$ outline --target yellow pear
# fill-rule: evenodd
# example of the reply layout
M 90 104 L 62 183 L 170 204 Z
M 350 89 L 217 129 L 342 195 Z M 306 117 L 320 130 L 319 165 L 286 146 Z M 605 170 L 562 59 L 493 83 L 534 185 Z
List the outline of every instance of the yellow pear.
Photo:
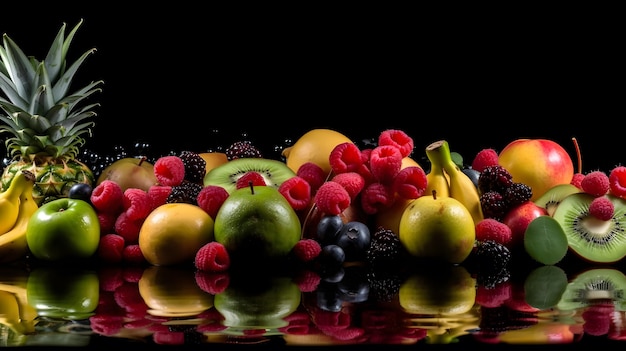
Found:
M 400 220 L 398 236 L 401 242 L 410 254 L 416 257 L 440 260 L 451 263 L 461 263 L 468 257 L 472 250 L 475 239 L 475 225 L 471 214 L 461 202 L 451 197 L 438 197 L 434 191 L 432 195 L 424 195 L 411 202 L 404 211 Z

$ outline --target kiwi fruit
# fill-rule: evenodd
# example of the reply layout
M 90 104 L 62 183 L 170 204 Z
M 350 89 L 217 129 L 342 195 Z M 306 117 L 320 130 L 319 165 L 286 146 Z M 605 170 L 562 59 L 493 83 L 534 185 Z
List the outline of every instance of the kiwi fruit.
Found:
M 213 185 L 221 186 L 228 191 L 229 194 L 236 190 L 236 186 L 237 180 L 247 172 L 252 171 L 260 173 L 268 186 L 272 186 L 277 188 L 286 180 L 296 175 L 294 171 L 289 168 L 285 163 L 277 160 L 262 158 L 237 158 L 218 166 L 209 171 L 205 176 L 203 180 L 204 186 Z
M 560 184 L 556 185 L 551 188 L 536 200 L 534 201 L 536 205 L 546 209 L 548 215 L 552 216 L 557 207 L 563 199 L 569 195 L 582 192 L 578 187 L 574 186 L 576 185 L 565 183 L 567 184 Z
M 564 258 L 568 251 L 568 240 L 563 228 L 554 218 L 546 215 L 542 215 L 537 217 L 530 222 L 525 231 L 523 241 L 525 250 L 531 258 L 540 263 L 547 265 L 553 265 L 559 262 Z
M 621 271 L 611 268 L 591 268 L 583 271 L 575 276 L 567 286 L 560 299 L 556 307 L 562 310 L 574 310 L 587 307 L 598 302 L 610 302 L 614 304 L 616 310 L 624 310 L 626 307 L 626 277 Z
M 570 250 L 588 261 L 596 263 L 614 263 L 626 256 L 626 201 L 610 194 L 606 195 L 614 205 L 614 214 L 608 221 L 600 220 L 589 214 L 589 207 L 594 198 L 592 195 L 581 192 L 565 197 L 556 208 L 553 217 L 562 227 L 566 235 Z

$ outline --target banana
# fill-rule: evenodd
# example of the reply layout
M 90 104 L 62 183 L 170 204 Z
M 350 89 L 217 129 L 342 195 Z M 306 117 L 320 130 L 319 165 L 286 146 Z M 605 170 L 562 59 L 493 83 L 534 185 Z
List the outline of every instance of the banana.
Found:
M 23 171 L 14 177 L 9 187 L 4 192 L 0 193 L 0 236 L 13 228 L 17 220 L 19 213 L 19 196 L 26 190 L 32 191 L 32 187 L 34 183 L 35 178 L 33 173 L 29 171 Z
M 449 187 L 448 178 L 444 171 L 441 157 L 438 150 L 432 148 L 432 143 L 425 150 L 431 165 L 431 169 L 427 175 L 427 185 L 425 194 L 430 195 L 435 190 L 438 197 L 450 197 L 450 192 Z
M 23 191 L 19 200 L 19 212 L 17 220 L 13 228 L 4 234 L 0 236 L 0 263 L 12 262 L 25 257 L 28 251 L 28 247 L 26 237 L 26 233 L 29 220 L 38 208 L 38 207 L 32 195 L 32 191 Z
M 18 306 L 18 317 L 20 326 L 14 329 L 20 330 L 25 334 L 29 334 L 34 332 L 38 314 L 37 310 L 28 303 L 27 290 L 27 284 L 29 272 L 23 269 L 12 267 L 0 267 L 0 293 L 4 292 L 12 294 L 17 302 Z M 0 311 L 6 308 L 2 302 L 0 302 Z
M 475 223 L 480 222 L 484 217 L 480 201 L 480 196 L 478 190 L 470 178 L 456 165 L 452 159 L 448 142 L 445 140 L 440 140 L 429 145 L 428 148 L 439 154 L 442 162 L 442 166 L 449 179 L 449 184 L 450 196 L 461 202 L 470 212 Z

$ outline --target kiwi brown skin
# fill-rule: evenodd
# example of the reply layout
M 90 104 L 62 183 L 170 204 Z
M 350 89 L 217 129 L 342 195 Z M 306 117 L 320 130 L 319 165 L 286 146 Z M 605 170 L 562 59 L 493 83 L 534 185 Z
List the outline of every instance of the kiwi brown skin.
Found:
M 604 221 L 598 219 L 589 214 L 589 206 L 594 198 L 592 195 L 581 192 L 564 197 L 554 212 L 553 217 L 563 228 L 568 240 L 569 249 L 578 256 L 589 262 L 596 263 L 616 263 L 626 256 L 626 200 L 610 195 L 606 195 L 614 204 L 614 213 L 611 219 Z
M 545 193 L 533 202 L 539 206 L 546 209 L 548 215 L 552 216 L 554 213 L 557 207 L 563 199 L 569 195 L 576 193 L 580 193 L 581 189 L 572 184 L 560 184 L 551 188 Z
M 239 158 L 227 162 L 210 170 L 205 176 L 203 180 L 204 186 L 213 185 L 222 186 L 229 194 L 236 190 L 236 181 L 247 172 L 252 171 L 260 173 L 268 186 L 272 186 L 277 188 L 286 180 L 296 175 L 294 171 L 289 168 L 285 163 L 277 160 L 262 158 Z

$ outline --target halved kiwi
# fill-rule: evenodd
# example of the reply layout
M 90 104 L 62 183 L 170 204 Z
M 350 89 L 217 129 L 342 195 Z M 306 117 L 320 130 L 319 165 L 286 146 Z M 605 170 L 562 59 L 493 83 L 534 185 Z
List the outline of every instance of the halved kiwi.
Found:
M 626 277 L 621 271 L 611 268 L 595 268 L 586 270 L 576 275 L 567 286 L 557 306 L 560 310 L 573 310 L 586 307 L 597 302 L 612 302 L 616 310 L 623 311 L 626 307 Z
M 238 179 L 247 172 L 252 171 L 260 173 L 268 186 L 272 186 L 277 188 L 286 180 L 296 175 L 294 171 L 289 168 L 285 163 L 277 160 L 261 158 L 238 158 L 225 163 L 214 168 L 205 175 L 203 182 L 205 186 L 210 185 L 217 185 L 225 188 L 229 194 L 236 190 L 236 184 Z
M 539 206 L 547 210 L 548 215 L 552 216 L 557 207 L 564 198 L 572 194 L 579 193 L 582 191 L 579 188 L 572 184 L 558 184 L 551 188 L 536 200 L 534 202 Z
M 569 248 L 581 257 L 591 262 L 602 263 L 612 263 L 618 261 L 626 256 L 626 201 L 613 195 L 607 195 L 614 206 L 614 213 L 611 219 L 606 221 L 600 220 L 589 214 L 589 206 L 594 198 L 593 196 L 585 193 L 578 193 L 567 196 L 563 199 L 554 212 L 553 217 L 562 227 L 567 237 Z

